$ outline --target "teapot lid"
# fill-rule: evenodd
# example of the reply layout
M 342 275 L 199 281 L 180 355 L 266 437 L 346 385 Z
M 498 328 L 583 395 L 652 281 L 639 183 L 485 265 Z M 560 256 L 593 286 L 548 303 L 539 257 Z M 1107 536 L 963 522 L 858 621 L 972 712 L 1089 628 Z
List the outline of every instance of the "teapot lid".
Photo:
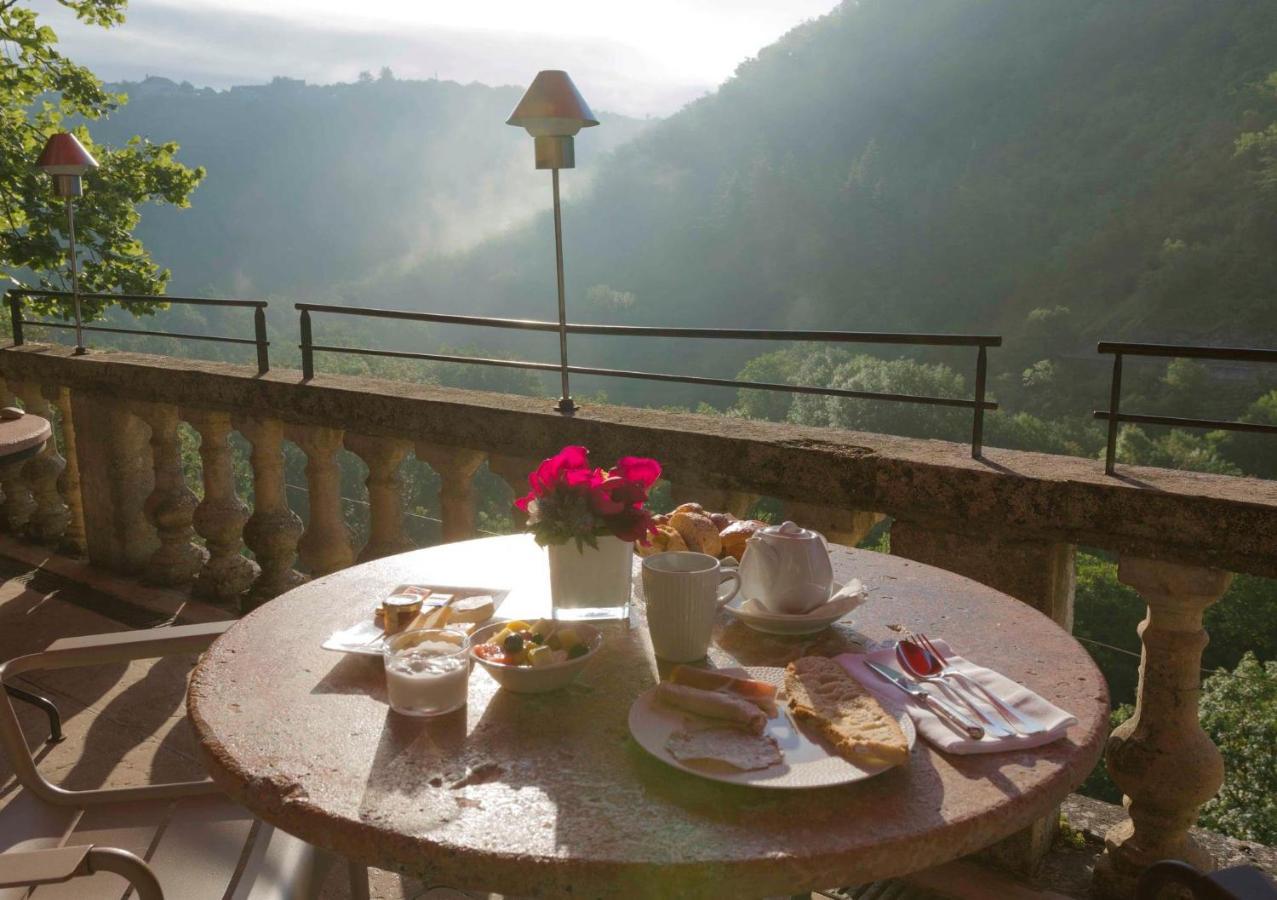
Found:
M 806 540 L 819 539 L 820 535 L 816 532 L 802 527 L 791 521 L 786 521 L 779 525 L 772 525 L 760 530 L 761 534 L 789 539 Z

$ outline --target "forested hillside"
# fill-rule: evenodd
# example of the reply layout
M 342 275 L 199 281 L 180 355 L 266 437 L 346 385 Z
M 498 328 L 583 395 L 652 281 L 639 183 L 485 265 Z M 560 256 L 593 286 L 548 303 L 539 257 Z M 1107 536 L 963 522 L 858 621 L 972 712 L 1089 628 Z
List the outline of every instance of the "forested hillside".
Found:
M 565 211 L 572 307 L 578 319 L 653 323 L 976 331 L 1021 336 L 1031 310 L 1070 307 L 1070 352 L 1084 352 L 1096 336 L 1268 342 L 1277 337 L 1277 203 L 1256 191 L 1251 157 L 1236 152 L 1236 139 L 1277 119 L 1277 99 L 1260 85 L 1277 66 L 1277 4 L 1255 0 L 951 0 L 861 0 L 796 30 L 746 64 L 717 92 L 653 127 L 607 161 L 590 193 Z M 422 267 L 440 302 L 510 314 L 548 314 L 552 272 L 545 220 L 458 258 L 450 268 Z M 407 302 L 416 278 L 387 290 Z M 583 148 L 604 133 L 600 127 L 577 139 Z
M 174 272 L 169 292 L 264 297 L 275 293 L 302 300 L 341 282 L 377 284 L 436 256 L 461 251 L 548 205 L 547 179 L 533 169 L 531 141 L 523 131 L 503 124 L 521 94 L 521 89 L 437 81 L 402 81 L 388 72 L 350 84 L 312 85 L 288 79 L 216 92 L 158 78 L 110 87 L 129 95 L 129 103 L 92 128 L 95 140 L 119 144 L 135 134 L 179 142 L 184 163 L 206 167 L 208 174 L 188 209 L 148 208 L 137 233 L 157 260 Z M 578 153 L 581 172 L 568 189 L 584 188 L 598 157 L 643 129 L 645 122 L 599 112 L 605 125 Z

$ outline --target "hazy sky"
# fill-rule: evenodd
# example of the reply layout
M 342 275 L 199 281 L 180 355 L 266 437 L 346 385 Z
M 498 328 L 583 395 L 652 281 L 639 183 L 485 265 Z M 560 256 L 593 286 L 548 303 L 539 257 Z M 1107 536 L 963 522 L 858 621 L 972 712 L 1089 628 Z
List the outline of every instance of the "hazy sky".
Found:
M 127 24 L 111 31 L 81 25 L 50 1 L 37 4 L 58 32 L 64 52 L 110 81 L 157 75 L 214 87 L 261 82 L 280 75 L 320 82 L 353 80 L 360 71 L 390 66 L 399 77 L 525 85 L 539 68 L 568 69 L 593 107 L 633 115 L 664 115 L 726 80 L 737 64 L 803 21 L 825 14 L 837 0 L 579 0 L 358 0 L 130 0 Z

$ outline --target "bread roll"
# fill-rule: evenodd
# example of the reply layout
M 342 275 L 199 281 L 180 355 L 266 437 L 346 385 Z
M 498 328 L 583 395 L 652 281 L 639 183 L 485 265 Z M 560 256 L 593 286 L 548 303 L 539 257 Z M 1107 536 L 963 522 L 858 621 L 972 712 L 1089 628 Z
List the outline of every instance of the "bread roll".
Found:
M 712 512 L 707 514 L 716 527 L 721 531 L 738 520 L 733 514 L 725 512 Z
M 672 513 L 694 513 L 704 515 L 705 511 L 701 503 L 691 502 L 681 504 L 674 509 Z
M 747 541 L 751 536 L 761 529 L 766 527 L 766 523 L 756 520 L 744 520 L 735 522 L 723 529 L 720 535 L 723 554 L 734 557 L 739 563 L 743 557 Z
M 674 528 L 683 539 L 689 550 L 706 553 L 717 558 L 722 552 L 722 543 L 718 530 L 707 516 L 693 512 L 676 512 L 670 518 L 670 526 Z
M 668 525 L 661 524 L 656 526 L 655 531 L 648 536 L 649 543 L 646 547 L 641 543 L 636 544 L 636 550 L 641 557 L 648 557 L 664 552 L 683 550 L 688 550 L 687 544 L 676 530 Z

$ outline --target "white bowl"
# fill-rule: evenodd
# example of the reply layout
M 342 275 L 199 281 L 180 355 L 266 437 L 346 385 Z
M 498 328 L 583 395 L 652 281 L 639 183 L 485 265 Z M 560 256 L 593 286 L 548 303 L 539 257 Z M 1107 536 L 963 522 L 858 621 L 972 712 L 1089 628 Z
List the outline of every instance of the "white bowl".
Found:
M 580 622 L 569 623 L 583 637 L 587 650 L 587 654 L 559 663 L 542 666 L 515 666 L 496 663 L 482 658 L 473 651 L 503 628 L 507 622 L 495 622 L 476 630 L 471 636 L 471 658 L 484 669 L 502 688 L 519 693 L 541 693 L 560 689 L 573 681 L 602 645 L 604 636 L 597 628 Z

